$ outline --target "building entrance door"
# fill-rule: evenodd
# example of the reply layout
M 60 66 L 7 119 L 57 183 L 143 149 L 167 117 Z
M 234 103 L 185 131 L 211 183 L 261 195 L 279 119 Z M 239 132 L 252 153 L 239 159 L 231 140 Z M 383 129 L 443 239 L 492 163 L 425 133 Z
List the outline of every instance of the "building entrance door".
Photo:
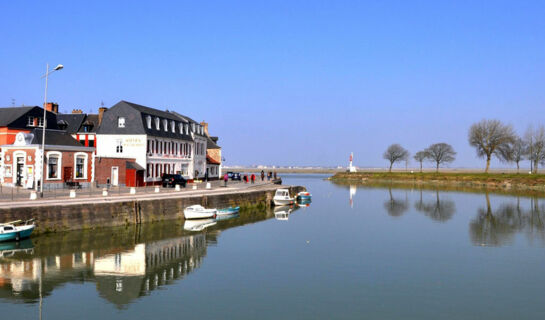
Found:
M 22 186 L 22 181 L 24 174 L 24 157 L 17 157 L 16 164 L 17 165 L 16 170 L 16 185 L 18 186 Z
M 118 171 L 118 167 L 112 167 L 111 172 L 111 182 L 113 186 L 118 186 L 119 181 Z

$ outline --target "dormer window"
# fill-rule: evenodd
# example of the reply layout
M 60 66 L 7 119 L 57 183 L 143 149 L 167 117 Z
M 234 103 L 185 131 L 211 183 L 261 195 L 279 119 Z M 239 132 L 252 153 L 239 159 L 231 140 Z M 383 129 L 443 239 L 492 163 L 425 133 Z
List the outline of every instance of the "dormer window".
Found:
M 121 128 L 125 128 L 125 118 L 123 117 L 118 117 L 118 127 Z
M 35 121 L 35 117 L 31 116 L 28 117 L 27 126 L 33 127 L 36 126 Z
M 194 134 L 196 129 L 195 127 L 195 123 L 192 123 L 191 126 L 191 130 Z
M 148 115 L 146 118 L 147 125 L 148 129 L 151 129 L 152 127 L 152 121 L 151 116 Z
M 171 130 L 174 134 L 175 132 L 175 121 L 172 120 L 171 123 Z
M 164 119 L 163 120 L 163 125 L 164 131 L 168 131 L 168 120 Z
M 184 124 L 184 130 L 186 135 L 190 134 L 189 133 L 189 125 L 188 124 Z
M 183 123 L 180 123 L 178 124 L 179 128 L 179 133 L 182 134 L 184 133 L 183 127 Z
M 44 119 L 43 117 L 39 117 L 38 120 L 38 127 L 43 127 L 44 125 Z
M 155 124 L 156 130 L 160 130 L 160 120 L 157 116 L 155 119 Z

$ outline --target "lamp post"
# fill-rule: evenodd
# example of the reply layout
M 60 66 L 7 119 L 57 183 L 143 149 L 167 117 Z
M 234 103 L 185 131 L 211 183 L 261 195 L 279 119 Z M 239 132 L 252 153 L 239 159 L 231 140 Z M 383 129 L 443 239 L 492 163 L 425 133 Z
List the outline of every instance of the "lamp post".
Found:
M 44 103 L 43 107 L 44 111 L 43 120 L 42 140 L 41 153 L 40 170 L 41 168 L 40 177 L 40 197 L 44 198 L 43 197 L 43 191 L 44 177 L 45 173 L 44 171 L 45 149 L 45 139 L 47 120 L 46 118 L 47 114 L 46 105 L 47 107 L 47 100 L 48 78 L 49 74 L 59 70 L 63 69 L 63 64 L 58 64 L 53 70 L 49 70 L 49 64 L 46 64 L 46 73 L 41 77 L 44 78 L 45 76 L 45 86 Z

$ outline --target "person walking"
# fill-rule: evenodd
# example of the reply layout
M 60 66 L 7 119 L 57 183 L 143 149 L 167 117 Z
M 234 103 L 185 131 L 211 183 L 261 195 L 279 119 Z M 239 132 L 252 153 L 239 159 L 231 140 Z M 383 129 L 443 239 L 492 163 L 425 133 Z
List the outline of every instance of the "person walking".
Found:
M 251 177 L 251 183 L 254 184 L 255 182 L 256 177 L 255 174 L 252 174 Z
M 224 187 L 227 187 L 228 178 L 228 174 L 226 172 L 223 177 L 224 183 Z
M 246 175 L 243 176 L 243 181 L 246 183 L 248 183 L 248 176 Z
M 265 174 L 263 170 L 261 172 L 261 181 L 264 181 Z

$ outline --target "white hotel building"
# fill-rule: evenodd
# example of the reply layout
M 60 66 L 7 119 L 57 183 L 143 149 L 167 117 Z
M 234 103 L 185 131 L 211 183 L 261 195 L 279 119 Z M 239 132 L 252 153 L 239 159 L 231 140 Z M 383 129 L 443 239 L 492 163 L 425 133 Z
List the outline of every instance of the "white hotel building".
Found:
M 96 134 L 97 139 L 96 152 L 96 157 L 135 159 L 136 163 L 145 169 L 144 176 L 144 182 L 151 183 L 160 181 L 162 173 L 179 173 L 189 179 L 203 178 L 206 171 L 207 138 L 203 126 L 188 117 L 172 112 L 159 110 L 120 100 L 116 105 L 105 111 L 99 128 Z

